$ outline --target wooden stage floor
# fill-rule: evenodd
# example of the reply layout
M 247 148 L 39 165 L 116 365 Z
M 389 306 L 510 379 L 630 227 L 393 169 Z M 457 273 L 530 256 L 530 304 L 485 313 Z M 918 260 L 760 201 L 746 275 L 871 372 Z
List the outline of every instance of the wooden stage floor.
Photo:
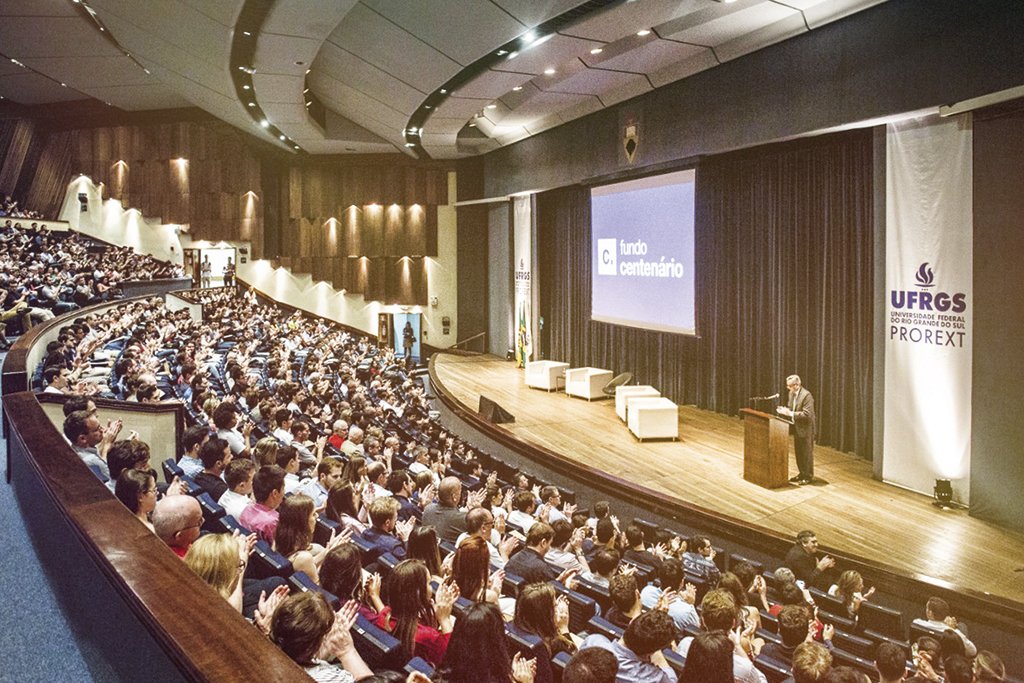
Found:
M 879 562 L 926 580 L 951 583 L 1024 603 L 1024 572 L 1014 571 L 1024 566 L 1024 536 L 971 517 L 964 511 L 941 511 L 930 504 L 931 498 L 871 479 L 871 463 L 820 445 L 815 450 L 815 474 L 828 484 L 767 490 L 742 480 L 743 433 L 741 419 L 681 405 L 679 442 L 637 442 L 615 413 L 612 399 L 591 402 L 525 387 L 521 369 L 494 356 L 465 356 L 438 354 L 434 363 L 439 381 L 464 405 L 475 411 L 481 393 L 515 414 L 516 422 L 502 426 L 519 438 L 563 454 L 614 475 L 724 515 L 792 536 L 805 527 L 816 531 L 820 542 L 841 552 Z M 795 462 L 791 454 L 790 472 L 795 474 Z

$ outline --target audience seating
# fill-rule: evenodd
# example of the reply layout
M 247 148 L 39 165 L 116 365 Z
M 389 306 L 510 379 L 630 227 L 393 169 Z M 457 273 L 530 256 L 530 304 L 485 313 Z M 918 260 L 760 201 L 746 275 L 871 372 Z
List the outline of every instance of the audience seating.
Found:
M 356 649 L 366 664 L 373 670 L 387 669 L 400 670 L 405 666 L 406 660 L 403 655 L 400 642 L 394 636 L 373 624 L 362 615 L 358 615 L 351 630 L 354 643 Z

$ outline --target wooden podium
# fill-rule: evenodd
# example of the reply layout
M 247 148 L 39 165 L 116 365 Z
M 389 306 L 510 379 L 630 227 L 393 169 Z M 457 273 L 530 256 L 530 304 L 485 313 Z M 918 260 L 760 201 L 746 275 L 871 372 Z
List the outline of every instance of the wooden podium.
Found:
M 740 415 L 744 422 L 744 479 L 766 488 L 776 488 L 788 484 L 789 423 L 774 416 L 760 411 L 745 408 L 740 410 Z

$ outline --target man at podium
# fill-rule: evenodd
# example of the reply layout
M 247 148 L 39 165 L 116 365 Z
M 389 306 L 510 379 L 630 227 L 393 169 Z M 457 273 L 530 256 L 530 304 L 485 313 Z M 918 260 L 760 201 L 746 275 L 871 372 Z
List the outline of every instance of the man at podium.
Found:
M 786 385 L 789 392 L 787 405 L 777 407 L 777 413 L 788 418 L 792 421 L 791 431 L 794 435 L 794 445 L 798 470 L 798 474 L 789 481 L 798 485 L 804 485 L 813 481 L 813 450 L 816 431 L 816 422 L 813 397 L 809 391 L 803 388 L 800 377 L 794 374 L 786 377 Z

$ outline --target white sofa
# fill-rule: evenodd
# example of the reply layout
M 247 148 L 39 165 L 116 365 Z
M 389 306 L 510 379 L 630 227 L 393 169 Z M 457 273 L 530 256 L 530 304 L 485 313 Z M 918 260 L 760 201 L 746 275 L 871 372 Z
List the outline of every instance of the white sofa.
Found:
M 528 387 L 543 389 L 547 391 L 557 390 L 565 386 L 565 372 L 569 367 L 568 363 L 546 360 L 528 361 L 525 368 L 525 382 Z
M 668 399 L 663 397 L 656 398 L 634 398 L 629 401 L 628 427 L 637 439 L 642 440 L 652 438 L 670 438 L 674 440 L 678 438 L 678 406 Z
M 616 387 L 615 399 L 617 415 L 625 422 L 627 419 L 629 402 L 634 398 L 649 397 L 661 397 L 660 392 L 653 387 L 648 385 L 635 385 L 631 386 L 620 386 Z
M 566 369 L 565 376 L 565 390 L 567 395 L 576 396 L 590 400 L 604 397 L 603 389 L 613 377 L 612 371 L 589 367 Z

